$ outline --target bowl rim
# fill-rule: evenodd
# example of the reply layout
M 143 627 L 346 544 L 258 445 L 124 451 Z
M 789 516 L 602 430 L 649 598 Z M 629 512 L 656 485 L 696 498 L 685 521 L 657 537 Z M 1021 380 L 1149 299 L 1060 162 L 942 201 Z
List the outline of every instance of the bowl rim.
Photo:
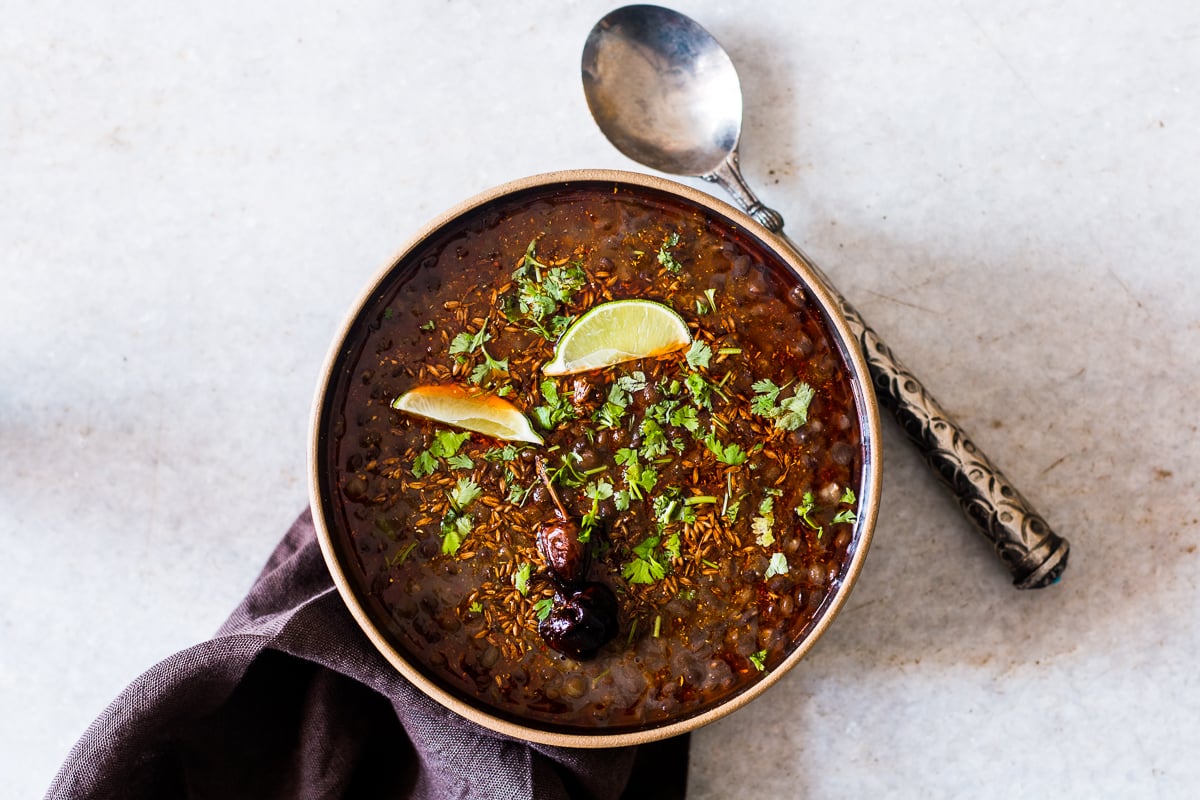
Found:
M 389 663 L 424 694 L 459 715 L 494 732 L 533 743 L 576 748 L 630 747 L 687 733 L 741 709 L 762 694 L 789 672 L 818 641 L 843 607 L 858 578 L 871 543 L 878 514 L 881 492 L 881 464 L 879 411 L 870 374 L 860 346 L 846 320 L 838 297 L 806 257 L 744 212 L 707 193 L 666 178 L 629 171 L 605 169 L 577 169 L 540 173 L 502 183 L 460 202 L 420 227 L 368 282 L 344 316 L 332 340 L 320 372 L 309 420 L 308 441 L 308 494 L 318 542 L 337 591 L 359 627 Z M 372 619 L 339 561 L 320 486 L 322 430 L 321 424 L 331 392 L 333 371 L 343 351 L 348 336 L 364 307 L 379 290 L 396 265 L 441 228 L 478 207 L 519 191 L 585 182 L 622 184 L 672 194 L 731 220 L 759 241 L 799 277 L 833 329 L 838 349 L 849 368 L 863 444 L 863 482 L 859 491 L 856 530 L 857 544 L 841 582 L 802 641 L 777 667 L 751 686 L 707 710 L 684 719 L 649 728 L 608 733 L 549 730 L 504 718 L 459 698 L 424 675 L 395 648 Z

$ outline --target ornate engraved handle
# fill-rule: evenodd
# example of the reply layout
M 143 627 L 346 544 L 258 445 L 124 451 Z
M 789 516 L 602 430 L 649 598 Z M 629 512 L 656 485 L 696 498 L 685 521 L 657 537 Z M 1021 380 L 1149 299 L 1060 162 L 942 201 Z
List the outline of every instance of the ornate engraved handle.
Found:
M 1067 565 L 1070 544 L 1055 533 L 990 460 L 972 442 L 962 428 L 952 420 L 921 383 L 898 359 L 821 271 L 783 231 L 782 215 L 762 204 L 741 176 L 736 147 L 718 168 L 702 178 L 718 183 L 758 222 L 773 232 L 816 274 L 836 300 L 863 352 L 879 401 L 892 412 L 909 439 L 917 446 L 930 466 L 955 495 L 964 513 L 990 542 L 1013 577 L 1015 586 L 1022 589 L 1041 588 L 1056 582 Z
M 1041 588 L 1056 582 L 1067 565 L 1069 542 L 1055 534 L 1041 517 L 914 376 L 902 364 L 851 304 L 837 291 L 821 270 L 779 229 L 779 236 L 818 276 L 836 298 L 865 357 L 879 401 L 892 412 L 909 439 L 916 445 L 932 468 L 955 495 L 963 511 L 989 541 L 1013 577 L 1015 586 L 1022 589 Z

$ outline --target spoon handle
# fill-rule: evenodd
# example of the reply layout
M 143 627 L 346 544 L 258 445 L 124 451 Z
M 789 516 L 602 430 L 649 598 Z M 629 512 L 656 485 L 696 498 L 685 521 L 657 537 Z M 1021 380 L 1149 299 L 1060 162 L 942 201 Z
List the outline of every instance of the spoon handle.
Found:
M 1052 531 L 1047 523 L 933 397 L 916 376 L 905 367 L 850 303 L 835 290 L 824 275 L 781 231 L 781 237 L 824 282 L 836 298 L 863 353 L 880 402 L 892 412 L 901 427 L 945 485 L 952 491 L 966 515 L 989 542 L 1012 576 L 1017 589 L 1041 588 L 1056 582 L 1066 567 L 1070 544 Z
M 1056 582 L 1066 567 L 1070 543 L 1059 537 L 924 387 L 920 380 L 907 369 L 826 276 L 784 232 L 782 216 L 761 203 L 741 177 L 736 149 L 717 170 L 703 178 L 720 184 L 755 219 L 777 235 L 822 282 L 836 300 L 863 352 L 879 401 L 892 412 L 905 433 L 947 487 L 953 492 L 965 514 L 990 543 L 1013 577 L 1016 588 L 1041 588 Z

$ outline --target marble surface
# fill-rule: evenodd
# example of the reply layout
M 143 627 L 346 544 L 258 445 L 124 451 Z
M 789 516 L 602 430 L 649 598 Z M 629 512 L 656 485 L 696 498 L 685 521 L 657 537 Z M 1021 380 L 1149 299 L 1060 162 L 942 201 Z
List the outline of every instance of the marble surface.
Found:
M 1197 391 L 1200 387 L 1200 224 L 1200 6 L 1187 0 L 996 2 L 832 2 L 741 4 L 696 0 L 678 3 L 725 43 L 741 71 L 747 115 L 741 158 L 749 182 L 788 219 L 790 232 L 1060 533 L 1072 540 L 1072 561 L 1060 585 L 1028 594 L 1013 589 L 984 544 L 889 422 L 885 436 L 885 489 L 875 544 L 847 608 L 802 664 L 764 698 L 694 736 L 690 797 L 1191 797 L 1200 781 L 1200 662 Z M 8 3 L 0 36 L 0 392 L 0 774 L 11 797 L 39 795 L 75 739 L 123 686 L 158 659 L 210 635 L 234 606 L 305 499 L 305 427 L 318 371 L 335 328 L 364 283 L 422 222 L 477 191 L 526 174 L 573 167 L 635 168 L 594 129 L 579 86 L 579 52 L 590 25 L 614 5 L 596 2 L 285 3 Z

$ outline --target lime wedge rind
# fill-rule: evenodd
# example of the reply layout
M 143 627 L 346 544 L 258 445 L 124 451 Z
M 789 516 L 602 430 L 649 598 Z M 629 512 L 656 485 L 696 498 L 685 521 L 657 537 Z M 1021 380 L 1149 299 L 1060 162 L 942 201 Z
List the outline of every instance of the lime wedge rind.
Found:
M 397 398 L 392 404 L 393 408 L 409 414 L 502 440 L 541 444 L 545 441 L 531 426 L 527 417 L 512 404 L 496 395 L 472 392 L 453 385 L 416 387 Z
M 686 323 L 674 309 L 655 301 L 635 299 L 606 302 L 594 307 L 585 313 L 570 326 L 556 345 L 554 358 L 542 368 L 543 373 L 550 376 L 560 376 L 595 370 L 636 359 L 661 356 L 687 347 L 691 342 L 691 335 Z

